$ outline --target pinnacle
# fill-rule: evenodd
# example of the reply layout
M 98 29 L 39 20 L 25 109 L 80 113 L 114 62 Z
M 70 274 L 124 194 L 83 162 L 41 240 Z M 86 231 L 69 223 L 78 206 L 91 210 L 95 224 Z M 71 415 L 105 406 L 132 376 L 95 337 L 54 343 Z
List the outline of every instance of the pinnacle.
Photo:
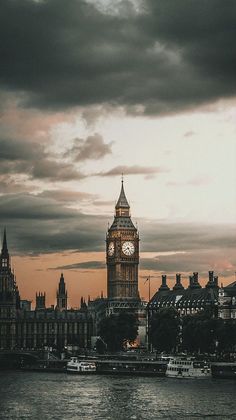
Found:
M 124 208 L 128 208 L 129 209 L 130 207 L 128 202 L 124 191 L 124 186 L 123 184 L 124 182 L 122 178 L 121 185 L 121 190 L 119 198 L 116 205 L 116 209 L 120 208 L 120 207 Z

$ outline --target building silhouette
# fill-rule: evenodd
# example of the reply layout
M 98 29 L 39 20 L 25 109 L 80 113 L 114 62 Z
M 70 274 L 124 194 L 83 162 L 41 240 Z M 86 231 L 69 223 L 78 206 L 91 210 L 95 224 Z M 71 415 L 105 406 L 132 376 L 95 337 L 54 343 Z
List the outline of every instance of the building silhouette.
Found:
M 17 344 L 17 331 L 16 327 L 17 317 L 18 312 L 20 309 L 20 298 L 18 288 L 16 284 L 16 280 L 13 272 L 11 268 L 11 264 L 10 257 L 8 250 L 7 242 L 6 229 L 4 229 L 2 248 L 0 256 L 0 348 L 14 348 Z
M 118 314 L 124 311 L 135 314 L 139 322 L 139 344 L 146 345 L 146 332 L 147 322 L 157 310 L 174 306 L 181 316 L 193 314 L 206 309 L 210 310 L 213 316 L 218 316 L 226 320 L 236 318 L 236 282 L 224 287 L 218 288 L 218 278 L 213 271 L 209 271 L 209 280 L 204 288 L 200 285 L 196 271 L 189 278 L 189 284 L 187 288 L 182 285 L 180 273 L 176 274 L 176 281 L 171 290 L 168 285 L 166 275 L 162 275 L 162 283 L 148 304 L 140 299 L 138 287 L 139 267 L 139 233 L 131 218 L 130 207 L 124 191 L 124 184 L 122 179 L 120 194 L 115 207 L 114 219 L 106 234 L 107 293 L 107 297 L 102 296 L 94 300 L 89 299 L 87 304 L 82 296 L 79 309 L 68 308 L 68 297 L 65 279 L 63 273 L 61 273 L 56 294 L 56 306 L 47 307 L 46 293 L 40 291 L 36 293 L 36 302 L 35 309 L 31 310 L 31 302 L 20 298 L 15 276 L 11 266 L 11 261 L 8 249 L 6 229 L 4 230 L 0 260 L 0 349 L 29 349 L 56 348 L 61 350 L 68 347 L 74 349 L 93 347 L 99 334 L 99 325 L 102 319 L 112 314 Z
M 139 233 L 132 221 L 130 211 L 130 206 L 126 197 L 124 189 L 124 183 L 122 178 L 121 189 L 119 197 L 115 207 L 115 213 L 113 223 L 108 229 L 106 237 L 106 252 L 107 274 L 107 289 L 106 316 L 113 314 L 117 314 L 123 311 L 132 313 L 137 317 L 139 325 L 138 341 L 140 345 L 146 345 L 146 302 L 141 300 L 138 289 L 139 269 Z
M 106 243 L 107 247 L 106 251 L 107 273 L 107 295 L 109 300 L 118 300 L 122 299 L 131 300 L 139 300 L 138 283 L 139 248 L 139 234 L 131 219 L 130 212 L 130 207 L 124 191 L 123 179 L 122 181 L 121 192 L 115 208 L 115 213 L 114 220 L 111 226 L 108 230 L 106 238 Z
M 221 284 L 221 288 L 219 290 L 219 317 L 225 320 L 236 319 L 236 281 L 233 282 L 225 287 L 224 288 Z
M 36 293 L 36 305 L 34 310 L 31 310 L 31 302 L 24 300 L 20 300 L 20 297 L 15 277 L 10 264 L 10 256 L 8 251 L 7 242 L 6 230 L 4 230 L 3 241 L 0 257 L 0 349 L 39 349 L 48 348 L 61 350 L 69 347 L 74 348 L 90 348 L 93 331 L 94 322 L 91 314 L 84 300 L 83 301 L 80 309 L 67 309 L 67 293 L 63 273 L 60 277 L 57 294 L 57 304 L 55 308 L 53 306 L 47 307 L 46 302 L 46 293 L 40 292 Z
M 61 311 L 66 310 L 67 310 L 67 293 L 63 273 L 61 273 L 60 282 L 59 280 L 59 285 L 57 293 L 57 303 L 56 308 Z M 84 302 L 81 302 L 81 307 L 83 306 L 82 303 Z
M 218 315 L 218 293 L 219 289 L 218 282 L 218 277 L 214 275 L 214 271 L 209 271 L 209 279 L 205 287 L 202 287 L 199 282 L 198 273 L 194 272 L 189 278 L 189 286 L 185 289 L 181 282 L 181 274 L 176 274 L 176 282 L 172 289 L 169 288 L 166 275 L 162 275 L 162 283 L 158 290 L 151 299 L 148 305 L 149 317 L 158 310 L 164 308 L 174 307 L 179 313 L 182 316 L 196 313 L 208 309 L 216 318 Z

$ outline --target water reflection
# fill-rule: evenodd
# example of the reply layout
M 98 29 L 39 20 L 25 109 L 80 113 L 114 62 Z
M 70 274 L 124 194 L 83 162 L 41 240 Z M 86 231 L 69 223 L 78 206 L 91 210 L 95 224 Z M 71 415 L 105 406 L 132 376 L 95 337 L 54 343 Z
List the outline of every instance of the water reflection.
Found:
M 191 419 L 199 418 L 236 419 L 236 404 L 235 399 L 236 381 L 214 380 L 210 379 L 200 380 L 180 380 L 161 378 L 129 377 L 95 376 L 69 376 L 63 374 L 26 373 L 16 372 L 0 372 L 0 419 L 6 419 L 55 420 L 59 419 L 68 420 L 80 419 L 89 420 L 99 419 L 108 420 L 117 420 Z

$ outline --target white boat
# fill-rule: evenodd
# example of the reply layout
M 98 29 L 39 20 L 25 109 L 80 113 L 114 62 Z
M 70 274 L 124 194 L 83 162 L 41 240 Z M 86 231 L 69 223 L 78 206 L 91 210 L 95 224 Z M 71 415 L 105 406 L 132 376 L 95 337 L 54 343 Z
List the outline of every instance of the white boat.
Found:
M 94 361 L 86 360 L 80 360 L 76 357 L 72 357 L 68 363 L 67 364 L 67 373 L 80 374 L 87 374 L 96 373 L 96 364 Z
M 174 378 L 206 378 L 211 377 L 211 371 L 210 367 L 208 363 L 204 361 L 199 361 L 194 358 L 185 358 L 177 357 L 170 359 L 167 365 L 166 376 Z

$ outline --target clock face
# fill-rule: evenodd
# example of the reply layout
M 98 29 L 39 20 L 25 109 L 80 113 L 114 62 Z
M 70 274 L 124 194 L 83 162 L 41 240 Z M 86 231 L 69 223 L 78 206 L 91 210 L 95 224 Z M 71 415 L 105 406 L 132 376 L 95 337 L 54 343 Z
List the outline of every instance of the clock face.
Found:
M 114 254 L 115 248 L 114 242 L 110 242 L 108 248 L 108 255 L 111 256 Z
M 122 250 L 125 255 L 130 256 L 134 254 L 135 248 L 133 243 L 129 241 L 125 242 L 124 242 L 122 246 Z

